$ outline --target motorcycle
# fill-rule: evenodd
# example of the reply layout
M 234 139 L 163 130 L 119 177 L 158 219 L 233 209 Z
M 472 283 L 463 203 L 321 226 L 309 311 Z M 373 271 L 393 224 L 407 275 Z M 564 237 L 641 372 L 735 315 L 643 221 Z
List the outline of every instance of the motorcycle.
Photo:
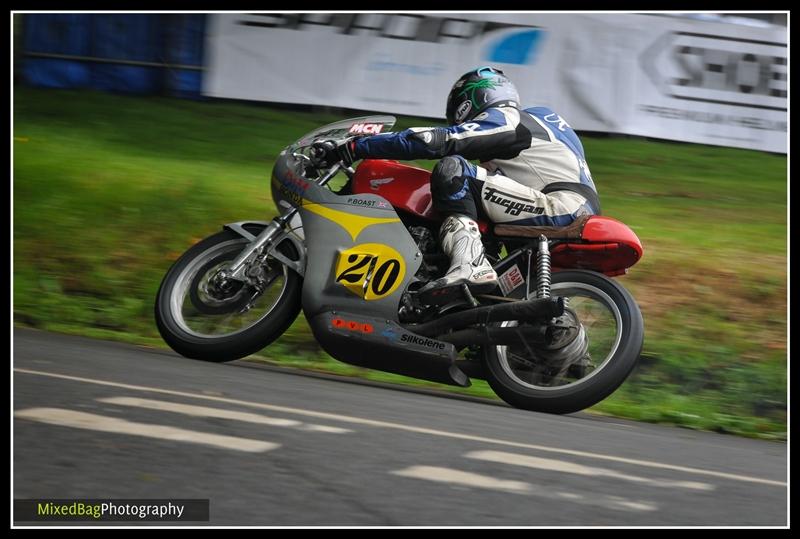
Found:
M 341 162 L 325 168 L 316 165 L 313 142 L 324 139 L 343 140 L 362 135 L 390 132 L 396 120 L 391 116 L 368 116 L 332 123 L 309 133 L 280 152 L 272 170 L 271 189 L 280 214 L 271 221 L 242 221 L 224 225 L 221 231 L 197 243 L 173 263 L 159 286 L 154 315 L 162 338 L 178 353 L 189 358 L 223 363 L 258 352 L 281 336 L 302 310 L 316 340 L 332 358 L 355 365 L 461 387 L 469 387 L 471 378 L 485 379 L 500 398 L 516 408 L 552 413 L 570 413 L 590 407 L 615 391 L 633 370 L 643 347 L 644 326 L 640 309 L 628 291 L 610 277 L 626 273 L 643 255 L 642 244 L 632 230 L 618 220 L 600 215 L 584 216 L 565 227 L 537 227 L 479 223 L 487 254 L 499 277 L 499 284 L 491 294 L 473 294 L 467 286 L 420 292 L 426 283 L 445 274 L 450 262 L 437 243 L 440 220 L 432 206 L 428 171 L 391 160 L 362 160 L 355 170 Z M 336 192 L 328 184 L 341 171 L 348 180 Z

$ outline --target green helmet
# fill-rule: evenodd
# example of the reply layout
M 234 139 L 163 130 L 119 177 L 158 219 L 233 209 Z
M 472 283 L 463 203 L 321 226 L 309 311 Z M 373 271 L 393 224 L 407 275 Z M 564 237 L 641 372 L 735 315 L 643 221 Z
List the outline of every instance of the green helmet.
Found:
M 519 94 L 514 84 L 499 70 L 488 66 L 484 66 L 466 73 L 459 78 L 451 89 L 447 99 L 446 114 L 447 120 L 450 125 L 459 124 L 470 120 L 483 111 L 492 106 L 503 104 L 519 107 Z

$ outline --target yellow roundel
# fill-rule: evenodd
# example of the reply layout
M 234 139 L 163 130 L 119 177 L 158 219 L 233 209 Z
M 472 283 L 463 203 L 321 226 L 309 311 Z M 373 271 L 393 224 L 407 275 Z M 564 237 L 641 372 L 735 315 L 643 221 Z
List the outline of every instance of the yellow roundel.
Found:
M 405 272 L 405 263 L 403 257 L 394 249 L 387 245 L 374 243 L 367 243 L 358 245 L 341 252 L 337 261 L 335 271 L 335 281 L 344 286 L 350 291 L 366 300 L 373 300 L 380 299 L 392 294 L 404 280 Z

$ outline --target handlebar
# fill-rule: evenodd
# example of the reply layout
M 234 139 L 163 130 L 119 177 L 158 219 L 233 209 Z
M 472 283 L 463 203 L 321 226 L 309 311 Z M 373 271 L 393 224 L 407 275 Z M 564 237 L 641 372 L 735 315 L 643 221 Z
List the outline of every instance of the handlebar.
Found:
M 319 186 L 323 186 L 326 184 L 343 168 L 341 162 L 334 164 L 326 175 L 321 178 L 318 182 Z M 346 167 L 349 168 L 351 167 Z

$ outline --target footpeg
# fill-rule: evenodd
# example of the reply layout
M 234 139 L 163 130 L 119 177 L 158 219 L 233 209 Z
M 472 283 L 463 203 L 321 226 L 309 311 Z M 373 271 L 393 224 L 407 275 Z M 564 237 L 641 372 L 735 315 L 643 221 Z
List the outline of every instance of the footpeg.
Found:
M 493 291 L 497 286 L 495 283 L 482 283 L 478 284 L 462 283 L 443 287 L 419 291 L 417 297 L 420 304 L 436 307 L 447 305 L 452 303 L 466 300 L 470 306 L 476 307 L 480 305 L 474 297 L 476 295 L 486 294 Z
M 471 292 L 467 283 L 463 283 L 461 288 L 466 300 L 470 303 L 472 307 L 477 307 L 481 304 L 474 298 Z

